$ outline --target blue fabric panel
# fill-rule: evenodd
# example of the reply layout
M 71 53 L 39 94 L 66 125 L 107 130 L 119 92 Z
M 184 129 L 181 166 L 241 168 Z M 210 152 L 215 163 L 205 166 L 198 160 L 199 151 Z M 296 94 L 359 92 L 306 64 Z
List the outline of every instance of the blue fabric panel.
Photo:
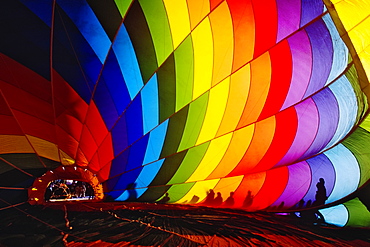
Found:
M 135 189 L 126 190 L 115 200 L 118 201 L 135 201 L 134 197 L 135 198 L 137 198 L 141 196 L 147 189 L 145 188 L 137 188 Z
M 358 111 L 357 98 L 352 86 L 345 75 L 342 75 L 339 79 L 329 86 L 329 87 L 335 96 L 337 100 L 339 107 L 339 121 L 337 129 L 333 138 L 328 144 L 325 148 L 328 148 L 335 144 L 344 138 L 351 130 L 354 126 L 356 122 L 357 114 Z
M 334 95 L 329 88 L 325 88 L 325 89 L 321 91 L 317 94 L 312 97 L 318 109 L 319 115 L 319 128 L 314 141 L 310 147 L 303 156 L 302 158 L 307 158 L 318 153 L 323 150 L 333 137 L 337 128 L 339 119 L 339 113 L 338 104 L 336 99 Z
M 94 13 L 86 1 L 82 0 L 75 0 L 71 1 L 65 0 L 56 1 L 63 9 L 72 20 L 92 48 L 102 64 L 103 64 L 110 48 L 111 44 L 110 40 Z
M 311 0 L 309 1 L 301 1 L 301 22 L 300 27 L 301 27 L 307 24 L 315 18 L 322 14 L 324 9 L 324 5 L 322 0 Z
M 355 191 L 358 187 L 360 180 L 360 171 L 358 163 L 354 155 L 344 146 L 344 145 L 340 144 L 325 152 L 325 154 L 332 162 L 335 170 L 336 176 L 335 185 L 333 190 L 328 199 L 328 203 L 334 202 L 341 199 Z
M 149 137 L 150 136 L 146 135 L 138 141 L 136 142 L 130 147 L 129 152 L 129 158 L 128 163 L 126 167 L 126 171 L 128 171 L 136 168 L 142 166 L 144 158 L 145 152 L 145 151 L 147 148 Z
M 66 14 L 58 7 L 56 7 L 56 12 L 57 12 L 54 24 L 53 66 L 56 70 L 76 91 L 88 104 L 97 79 L 102 68 L 102 64 L 97 57 L 95 53 L 76 27 Z
M 169 120 L 168 119 L 165 121 L 160 125 L 152 131 L 150 132 L 148 144 L 143 163 L 144 165 L 152 162 L 158 160 L 163 147 L 166 134 Z
M 52 13 L 53 1 L 47 0 L 29 1 L 31 0 L 20 0 L 20 2 L 21 2 L 25 5 L 50 27 L 51 27 Z
M 115 107 L 115 104 L 107 87 L 103 78 L 100 78 L 100 80 L 97 85 L 94 96 L 94 100 L 97 107 L 108 129 L 109 130 L 113 127 L 118 118 L 118 114 Z
M 121 174 L 125 171 L 127 163 L 128 163 L 129 151 L 130 150 L 126 150 L 126 151 L 122 153 L 118 156 L 113 159 L 112 162 L 110 170 L 110 176 L 108 177 L 114 177 Z M 109 179 L 108 181 L 110 181 Z
M 113 128 L 111 132 L 112 136 L 113 147 L 114 151 L 114 156 L 118 155 L 121 152 L 125 150 L 128 146 L 128 134 L 127 132 L 126 119 L 124 114 L 117 122 L 115 126 Z
M 130 145 L 140 138 L 143 134 L 143 127 L 142 110 L 141 99 L 142 98 L 138 97 L 132 101 L 125 114 L 128 134 L 128 139 L 129 145 Z
M 116 55 L 119 64 L 131 98 L 132 99 L 135 97 L 142 87 L 143 83 L 139 66 L 137 58 L 131 41 L 126 29 L 124 25 L 121 25 L 120 29 L 113 44 L 113 49 Z
M 329 14 L 326 14 L 323 18 L 324 21 L 329 31 L 332 38 L 333 46 L 334 49 L 333 60 L 332 68 L 330 73 L 326 84 L 330 83 L 344 71 L 348 63 L 348 49 L 342 39 L 341 39 L 336 27 L 331 18 Z
M 149 185 L 155 177 L 160 169 L 164 161 L 164 159 L 158 161 L 145 166 L 143 168 L 136 181 L 137 187 L 142 188 L 139 194 L 139 190 L 138 193 L 138 197 L 139 197 L 147 190 L 146 186 L 147 188 Z
M 325 182 L 325 187 L 327 192 L 327 196 L 330 194 L 333 189 L 336 177 L 335 178 L 335 173 L 334 168 L 331 162 L 323 153 L 319 155 L 307 160 L 307 162 L 310 166 L 311 170 L 311 176 L 312 178 L 310 187 L 303 200 L 307 203 L 310 199 L 312 203 L 315 201 L 315 195 L 317 191 L 317 189 L 316 185 L 319 181 L 320 178 L 323 178 Z
M 332 67 L 333 59 L 333 45 L 331 37 L 329 32 L 324 22 L 320 19 L 307 27 L 306 30 L 309 37 L 312 49 L 312 56 L 313 60 L 311 78 L 307 89 L 305 93 L 305 97 L 309 96 L 322 88 L 326 83 Z
M 123 193 L 123 190 L 135 188 L 138 186 L 135 183 L 136 180 L 140 173 L 143 168 L 144 167 L 140 167 L 137 169 L 132 170 L 129 172 L 125 173 L 120 176 L 120 178 L 115 187 L 114 190 L 121 190 Z
M 22 64 L 50 81 L 50 28 L 37 16 L 24 5 L 18 1 L 10 0 L 0 1 L 0 28 L 1 37 L 0 40 L 0 52 Z
M 326 223 L 338 226 L 338 227 L 342 227 L 346 225 L 349 219 L 349 213 L 346 207 L 342 204 L 323 209 L 320 209 L 319 211 L 324 217 Z
M 119 67 L 118 62 L 113 52 L 110 52 L 107 58 L 107 60 L 104 66 L 102 75 L 105 80 L 111 96 L 114 102 L 118 115 L 121 115 L 131 101 L 126 85 Z
M 153 76 L 144 87 L 141 92 L 141 97 L 143 112 L 143 128 L 144 134 L 148 133 L 149 131 L 158 125 L 159 117 L 158 89 L 157 78 L 157 74 L 154 74 Z

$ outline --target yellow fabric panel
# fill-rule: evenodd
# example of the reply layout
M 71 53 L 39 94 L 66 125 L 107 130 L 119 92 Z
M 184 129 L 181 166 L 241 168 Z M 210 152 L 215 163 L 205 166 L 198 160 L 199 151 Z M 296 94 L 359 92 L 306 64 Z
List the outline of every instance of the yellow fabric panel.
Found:
M 238 188 L 244 177 L 245 176 L 238 176 L 234 177 L 222 178 L 219 182 L 214 189 L 215 193 L 220 192 L 224 201 L 230 196 L 230 192 L 236 192 L 234 191 Z
M 185 203 L 190 202 L 193 197 L 194 196 L 200 197 L 199 198 L 198 202 L 199 202 L 203 201 L 206 197 L 209 190 L 214 188 L 217 184 L 219 181 L 219 179 L 215 179 L 213 180 L 208 180 L 196 182 L 186 195 L 176 202 L 177 203 Z
M 368 79 L 369 77 L 370 79 L 370 47 L 366 47 L 368 48 L 363 52 L 359 54 L 358 54 L 364 69 L 365 69 L 365 71 Z M 370 41 L 370 38 L 369 39 Z
M 31 144 L 35 151 L 39 156 L 47 158 L 51 160 L 58 161 L 59 163 L 60 159 L 58 149 L 58 148 L 55 144 L 45 140 L 35 137 L 28 135 L 26 135 Z
M 189 12 L 191 28 L 193 30 L 201 21 L 210 11 L 210 1 L 208 0 L 187 0 Z
M 31 146 L 29 142 L 25 136 L 7 135 L 0 135 L 0 144 L 1 142 L 0 149 L 0 154 L 15 153 L 33 153 L 35 152 Z
M 255 132 L 251 143 L 243 159 L 243 166 L 245 171 L 253 169 L 260 161 L 264 156 L 270 146 L 274 136 L 276 126 L 276 122 L 275 116 L 271 117 L 256 123 Z
M 232 137 L 232 133 L 225 135 L 216 139 L 212 140 L 205 155 L 200 163 L 197 168 L 187 181 L 188 182 L 203 180 L 209 176 L 217 166 L 220 161 L 224 155 L 228 147 Z
M 263 108 L 269 91 L 271 79 L 271 63 L 269 53 L 267 52 L 262 55 L 252 62 L 251 63 L 251 82 L 250 91 L 248 97 L 247 102 L 239 127 L 242 127 L 251 123 L 256 122 Z
M 220 178 L 225 176 L 225 174 L 229 174 L 237 165 L 243 157 L 250 144 L 251 143 L 255 127 L 254 124 L 241 129 L 234 132 L 232 139 L 226 153 L 217 167 L 210 175 L 207 179 L 211 179 Z
M 229 9 L 227 3 L 223 1 L 210 15 L 210 19 L 214 41 L 214 58 L 213 71 L 212 86 L 218 83 L 231 74 L 233 59 L 233 50 L 234 46 L 233 39 L 233 26 L 231 17 Z
M 215 136 L 219 136 L 234 130 L 237 126 L 240 118 L 243 112 L 246 101 L 249 93 L 250 83 L 250 64 L 248 64 L 242 68 L 231 75 L 229 95 L 225 112 L 217 134 Z
M 193 46 L 194 52 L 194 75 L 193 100 L 197 98 L 206 91 L 210 89 L 211 85 L 212 76 L 213 60 L 213 40 L 211 28 L 209 19 L 205 18 L 195 29 L 192 33 Z
M 59 149 L 60 155 L 60 157 L 62 165 L 71 165 L 75 164 L 75 160 L 72 158 L 67 154 L 64 151 L 60 150 Z
M 188 14 L 188 10 L 186 0 L 180 0 L 176 1 L 170 0 L 163 0 L 167 14 L 170 26 L 172 36 L 173 44 L 174 49 L 176 49 L 179 45 L 187 36 L 190 32 L 190 23 Z
M 366 0 L 340 0 L 338 1 L 333 1 L 331 2 L 335 4 L 335 9 L 336 9 L 343 24 L 347 31 L 351 30 L 353 28 L 360 22 L 365 18 L 367 17 L 370 10 L 370 1 Z
M 222 120 L 223 113 L 225 110 L 228 98 L 229 86 L 230 78 L 228 77 L 223 81 L 210 90 L 210 93 L 208 105 L 205 117 L 202 128 L 197 141 L 196 145 L 198 145 L 214 138 L 216 134 L 220 124 Z

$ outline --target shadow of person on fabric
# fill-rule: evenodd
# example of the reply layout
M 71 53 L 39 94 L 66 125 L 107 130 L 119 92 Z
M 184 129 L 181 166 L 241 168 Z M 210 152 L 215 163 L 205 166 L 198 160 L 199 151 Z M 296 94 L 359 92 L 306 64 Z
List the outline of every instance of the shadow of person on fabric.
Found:
M 254 196 L 252 195 L 252 191 L 248 190 L 247 196 L 246 197 L 243 203 L 243 208 L 247 208 L 251 206 L 253 202 Z
M 126 200 L 129 202 L 135 201 L 137 198 L 137 191 L 135 190 L 136 186 L 136 183 L 131 183 L 127 185 L 126 190 L 128 191 L 129 195 L 128 199 Z
M 170 200 L 169 193 L 167 192 L 164 197 L 159 200 L 158 203 L 163 203 L 161 204 L 168 203 Z

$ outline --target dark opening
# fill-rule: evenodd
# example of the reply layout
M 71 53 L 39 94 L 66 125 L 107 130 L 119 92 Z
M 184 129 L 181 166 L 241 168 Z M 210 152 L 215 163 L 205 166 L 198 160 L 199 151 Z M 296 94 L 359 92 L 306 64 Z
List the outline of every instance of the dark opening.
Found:
M 46 190 L 45 195 L 45 201 L 58 201 L 81 200 L 90 200 L 95 198 L 94 188 L 87 182 L 80 181 L 74 180 L 69 180 L 59 179 L 50 182 Z

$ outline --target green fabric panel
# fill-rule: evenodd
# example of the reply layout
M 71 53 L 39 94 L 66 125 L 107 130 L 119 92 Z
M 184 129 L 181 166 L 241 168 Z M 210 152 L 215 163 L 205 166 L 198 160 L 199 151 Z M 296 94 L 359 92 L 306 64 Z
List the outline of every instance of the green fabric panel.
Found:
M 175 59 L 176 73 L 176 106 L 175 110 L 177 111 L 186 105 L 190 103 L 192 99 L 193 83 L 194 67 L 193 48 L 192 43 L 191 36 L 188 36 L 180 45 L 174 52 Z
M 124 24 L 127 29 L 128 33 L 133 44 L 138 61 L 140 69 L 144 83 L 146 83 L 152 76 L 158 67 L 157 62 L 153 41 L 149 30 L 148 23 L 147 23 L 143 12 L 138 2 L 136 0 L 132 5 L 129 12 L 128 12 L 124 21 Z
M 168 126 L 165 140 L 160 157 L 160 159 L 174 154 L 177 153 L 178 147 L 180 143 L 185 126 L 187 118 L 189 106 L 187 106 L 178 112 L 173 116 L 170 118 Z
M 115 2 L 120 13 L 122 17 L 123 18 L 126 14 L 126 13 L 129 8 L 129 7 L 134 0 L 115 0 Z
M 175 202 L 179 200 L 188 193 L 188 191 L 192 188 L 195 183 L 196 182 L 191 182 L 193 183 L 178 184 L 170 186 L 172 187 L 166 192 L 168 193 L 170 198 L 169 203 L 171 203 Z M 164 197 L 163 195 L 160 199 L 163 197 Z
M 347 223 L 346 226 L 355 227 L 370 227 L 370 213 L 367 209 L 365 205 L 357 198 L 356 198 L 344 203 L 345 206 L 349 212 L 349 218 Z
M 193 173 L 198 166 L 207 150 L 210 143 L 211 142 L 207 142 L 205 143 L 200 145 L 189 149 L 185 157 L 176 173 L 168 183 L 169 184 L 184 183 Z
M 158 64 L 161 65 L 169 55 L 173 52 L 172 39 L 169 25 L 164 5 L 162 0 L 139 0 L 139 2 L 145 15 L 150 30 L 154 45 L 156 53 L 157 59 Z
M 361 128 L 357 128 L 351 135 L 342 142 L 342 144 L 346 147 L 353 153 L 357 160 L 359 164 L 360 170 L 360 181 L 359 186 L 361 186 L 365 184 L 370 178 L 370 154 L 369 149 L 370 137 L 370 133 L 365 130 Z
M 142 202 L 154 202 L 158 200 L 160 198 L 167 192 L 170 187 L 171 186 L 160 186 L 156 187 L 152 187 L 147 189 L 137 200 L 137 201 Z
M 209 97 L 209 91 L 198 98 L 190 104 L 190 107 L 188 117 L 183 135 L 181 141 L 178 151 L 181 151 L 189 148 L 195 145 L 202 127 L 207 108 L 208 101 Z
M 113 41 L 118 30 L 120 26 L 122 18 L 118 9 L 114 1 L 112 0 L 99 1 L 93 0 L 87 0 L 88 3 L 99 20 L 99 22 L 102 26 L 107 34 L 110 40 Z M 128 2 L 130 1 L 125 1 Z
M 175 102 L 176 94 L 175 96 L 176 86 L 175 69 L 173 53 L 159 69 L 157 73 L 158 83 L 159 105 L 159 122 L 162 122 L 168 118 L 175 113 Z
M 345 75 L 351 84 L 353 88 L 357 98 L 358 105 L 358 109 L 356 122 L 359 122 L 364 116 L 368 108 L 367 96 L 363 93 L 359 84 L 359 79 L 354 65 L 352 65 L 346 73 Z
M 149 187 L 156 186 L 160 186 L 164 184 L 167 184 L 170 179 L 171 179 L 178 169 L 184 158 L 187 152 L 188 151 L 183 151 L 183 152 L 175 154 L 166 158 L 155 178 L 153 180 L 149 186 Z

